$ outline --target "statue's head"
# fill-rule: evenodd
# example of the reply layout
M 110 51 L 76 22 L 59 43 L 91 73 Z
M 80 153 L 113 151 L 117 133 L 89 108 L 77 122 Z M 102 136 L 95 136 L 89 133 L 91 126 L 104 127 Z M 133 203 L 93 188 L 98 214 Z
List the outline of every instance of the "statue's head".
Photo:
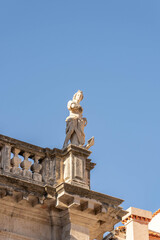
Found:
M 73 100 L 79 103 L 79 102 L 83 100 L 83 92 L 79 90 L 74 94 L 73 99 Z

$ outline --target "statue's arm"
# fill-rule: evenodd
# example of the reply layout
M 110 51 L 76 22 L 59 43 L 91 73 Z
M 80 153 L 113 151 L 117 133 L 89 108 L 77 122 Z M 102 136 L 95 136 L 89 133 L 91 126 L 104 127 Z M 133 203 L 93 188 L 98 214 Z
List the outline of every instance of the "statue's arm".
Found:
M 77 104 L 71 100 L 70 100 L 67 105 L 68 110 L 70 111 L 70 110 L 78 108 Z

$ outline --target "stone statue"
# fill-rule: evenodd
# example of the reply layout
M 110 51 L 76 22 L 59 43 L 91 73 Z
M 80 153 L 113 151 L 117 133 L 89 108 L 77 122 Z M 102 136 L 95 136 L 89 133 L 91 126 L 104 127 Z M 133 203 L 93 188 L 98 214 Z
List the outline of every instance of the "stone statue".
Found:
M 70 114 L 66 119 L 66 136 L 63 147 L 64 148 L 67 146 L 69 141 L 73 144 L 78 146 L 83 147 L 83 146 L 88 149 L 94 144 L 94 137 L 91 138 L 86 146 L 84 146 L 85 142 L 85 139 L 84 128 L 87 124 L 87 119 L 82 117 L 83 109 L 80 103 L 83 99 L 83 92 L 79 90 L 74 94 L 73 99 L 68 102 L 67 107 L 70 112 Z

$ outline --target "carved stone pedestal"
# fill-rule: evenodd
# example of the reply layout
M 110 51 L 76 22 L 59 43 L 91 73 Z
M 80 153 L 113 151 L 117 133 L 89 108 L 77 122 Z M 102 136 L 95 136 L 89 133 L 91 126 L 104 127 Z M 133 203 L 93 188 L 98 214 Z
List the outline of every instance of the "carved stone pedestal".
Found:
M 94 163 L 90 163 L 90 159 L 89 161 L 88 158 L 91 153 L 91 152 L 83 148 L 78 147 L 73 145 L 69 145 L 66 150 L 64 156 L 64 182 L 83 187 L 89 189 L 90 187 L 90 170 L 93 169 L 95 164 Z

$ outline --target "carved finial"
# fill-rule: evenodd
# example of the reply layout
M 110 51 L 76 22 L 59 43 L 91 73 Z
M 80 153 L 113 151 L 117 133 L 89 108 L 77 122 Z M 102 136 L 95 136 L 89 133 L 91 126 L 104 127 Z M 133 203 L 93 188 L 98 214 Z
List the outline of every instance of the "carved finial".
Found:
M 66 119 L 66 136 L 63 147 L 64 148 L 67 146 L 69 141 L 73 144 L 78 146 L 87 148 L 88 150 L 93 144 L 94 146 L 94 137 L 91 138 L 86 146 L 84 146 L 85 142 L 85 139 L 84 128 L 87 124 L 87 119 L 82 117 L 83 109 L 80 103 L 83 99 L 83 92 L 79 90 L 74 94 L 73 99 L 68 102 L 67 107 L 70 113 L 70 114 Z

